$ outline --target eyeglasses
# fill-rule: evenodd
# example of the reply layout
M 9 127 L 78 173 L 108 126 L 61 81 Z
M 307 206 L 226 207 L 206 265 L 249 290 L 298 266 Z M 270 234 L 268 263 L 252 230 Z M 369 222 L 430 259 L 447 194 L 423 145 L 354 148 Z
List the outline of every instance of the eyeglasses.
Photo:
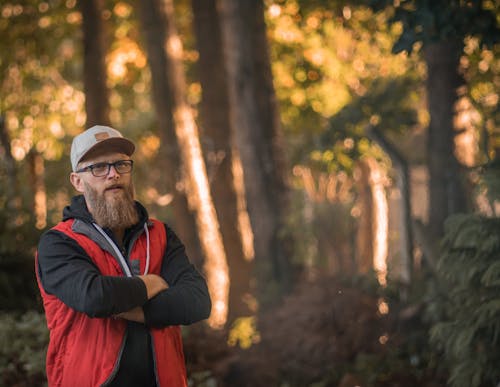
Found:
M 126 174 L 131 172 L 133 168 L 133 160 L 119 160 L 112 163 L 102 162 L 90 165 L 76 171 L 76 173 L 80 173 L 90 171 L 94 177 L 101 177 L 106 176 L 109 174 L 111 167 L 114 167 L 117 173 L 122 174 Z

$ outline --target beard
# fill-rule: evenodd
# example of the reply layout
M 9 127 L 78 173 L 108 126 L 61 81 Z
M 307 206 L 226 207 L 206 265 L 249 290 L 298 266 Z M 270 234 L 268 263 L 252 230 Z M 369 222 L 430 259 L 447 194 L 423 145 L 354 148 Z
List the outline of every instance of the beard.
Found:
M 84 195 L 96 223 L 103 228 L 118 229 L 126 229 L 138 223 L 139 218 L 134 199 L 134 188 L 132 182 L 129 186 L 120 185 L 122 194 L 118 195 L 112 195 L 106 199 L 106 189 L 101 195 L 92 187 L 84 182 Z

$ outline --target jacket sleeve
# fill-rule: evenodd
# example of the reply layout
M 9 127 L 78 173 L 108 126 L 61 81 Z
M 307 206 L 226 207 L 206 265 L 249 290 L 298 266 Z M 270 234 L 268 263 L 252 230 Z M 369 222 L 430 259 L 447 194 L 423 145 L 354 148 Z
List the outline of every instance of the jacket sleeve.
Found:
M 167 246 L 163 258 L 161 274 L 168 284 L 169 288 L 161 292 L 156 296 L 145 303 L 143 307 L 146 326 L 159 328 L 174 325 L 187 325 L 208 318 L 211 310 L 211 302 L 206 282 L 204 278 L 190 262 L 185 252 L 185 247 L 173 231 L 165 224 L 167 236 Z
M 38 248 L 38 272 L 42 286 L 46 293 L 54 295 L 69 307 L 93 317 L 109 317 L 115 314 L 127 311 L 135 307 L 143 305 L 147 300 L 147 290 L 142 280 L 135 278 L 102 275 L 81 246 L 73 239 L 61 232 L 54 230 L 50 230 L 42 235 Z

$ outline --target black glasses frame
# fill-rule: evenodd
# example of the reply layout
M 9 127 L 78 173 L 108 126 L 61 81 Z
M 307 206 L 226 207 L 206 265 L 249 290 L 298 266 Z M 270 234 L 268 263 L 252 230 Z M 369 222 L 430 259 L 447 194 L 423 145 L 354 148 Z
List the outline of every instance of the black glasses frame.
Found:
M 90 171 L 94 177 L 103 177 L 108 175 L 112 167 L 114 167 L 115 171 L 120 174 L 124 174 L 131 173 L 133 166 L 133 160 L 118 160 L 111 163 L 105 162 L 101 162 L 90 165 L 80 169 L 74 172 L 79 173 Z

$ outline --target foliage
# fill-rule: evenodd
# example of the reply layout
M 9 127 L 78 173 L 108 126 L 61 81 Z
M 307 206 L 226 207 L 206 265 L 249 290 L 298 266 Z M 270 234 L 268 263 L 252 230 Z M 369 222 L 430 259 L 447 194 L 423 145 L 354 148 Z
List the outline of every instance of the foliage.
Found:
M 500 156 L 484 167 L 481 176 L 481 189 L 486 192 L 486 194 L 491 202 L 492 204 L 496 200 L 498 201 L 500 197 Z
M 445 237 L 443 241 L 442 252 L 438 265 L 438 279 L 441 293 L 430 306 L 428 312 L 434 322 L 431 332 L 432 341 L 443 351 L 451 372 L 449 382 L 454 387 L 497 385 L 500 380 L 500 370 L 498 366 L 500 359 L 500 275 L 500 218 L 486 218 L 475 215 L 457 215 L 447 220 Z
M 500 85 L 500 44 L 496 44 L 490 50 L 480 46 L 480 41 L 476 38 L 469 37 L 465 39 L 464 55 L 461 60 L 461 71 L 467 83 L 466 97 L 472 106 L 478 113 L 477 114 L 470 110 L 469 115 L 472 119 L 472 125 L 476 128 L 481 150 L 481 154 L 477 162 L 481 164 L 490 162 L 496 157 L 500 157 L 499 151 L 500 147 L 500 112 L 499 105 L 500 99 L 499 95 Z
M 45 378 L 45 355 L 49 337 L 44 315 L 33 311 L 22 314 L 14 314 L 6 313 L 0 314 L 0 341 L 2 344 L 0 348 L 0 384 L 6 386 L 19 386 L 23 385 L 36 387 L 46 385 Z
M 490 47 L 500 40 L 500 30 L 498 26 L 496 10 L 498 10 L 498 2 L 494 0 L 471 0 L 467 1 L 453 0 L 403 0 L 396 3 L 391 21 L 401 23 L 403 27 L 403 32 L 393 47 L 395 53 L 403 51 L 411 52 L 417 42 L 430 43 L 437 41 L 462 40 L 467 36 L 477 36 L 481 38 L 482 43 Z M 393 0 L 367 0 L 374 9 L 383 9 L 394 4 Z
M 320 137 L 317 149 L 324 149 L 324 155 L 328 155 L 328 149 L 332 150 L 336 165 L 342 166 L 344 170 L 351 171 L 353 162 L 347 163 L 348 160 L 356 160 L 365 155 L 369 154 L 383 161 L 384 156 L 377 147 L 372 146 L 368 140 L 366 131 L 369 126 L 374 126 L 381 129 L 385 133 L 398 137 L 406 134 L 413 128 L 421 124 L 418 118 L 418 106 L 421 92 L 419 80 L 410 74 L 396 79 L 380 78 L 373 80 L 371 87 L 364 95 L 356 97 L 336 114 L 329 119 L 329 124 Z
M 12 154 L 18 160 L 23 160 L 33 147 L 48 160 L 59 159 L 63 154 L 65 142 L 64 138 L 66 133 L 70 134 L 75 120 L 81 124 L 83 118 L 81 110 L 84 99 L 83 93 L 79 91 L 76 80 L 80 70 L 78 62 L 71 59 L 79 52 L 77 41 L 78 33 L 79 13 L 75 12 L 76 1 L 61 1 L 41 2 L 28 1 L 3 2 L 1 6 L 0 32 L 4 38 L 0 41 L 0 90 L 2 97 L 0 101 L 0 114 L 5 116 L 7 129 L 11 132 L 12 142 Z
M 246 349 L 260 340 L 258 332 L 256 328 L 256 320 L 255 316 L 250 316 L 248 317 L 241 317 L 235 320 L 229 332 L 228 337 L 228 345 L 232 346 L 239 345 L 242 349 Z
M 34 273 L 34 252 L 32 246 L 36 245 L 40 232 L 34 227 L 28 210 L 4 208 L 0 213 L 0 310 L 27 310 L 36 306 L 36 296 L 38 293 Z M 3 192 L 0 188 L 0 197 Z
M 341 1 L 317 1 L 313 3 L 302 1 L 276 1 L 268 9 L 268 26 L 271 36 L 271 44 L 276 88 L 282 111 L 282 117 L 291 147 L 293 163 L 311 164 L 323 169 L 350 171 L 355 158 L 372 150 L 363 132 L 366 123 L 376 121 L 385 130 L 399 131 L 411 129 L 418 118 L 420 122 L 421 88 L 409 86 L 422 81 L 423 73 L 417 57 L 410 57 L 404 54 L 396 56 L 392 55 L 391 50 L 400 28 L 388 24 L 389 12 L 374 13 L 366 7 L 350 6 Z M 391 100 L 380 98 L 385 89 Z M 404 116 L 402 123 L 395 121 Z M 410 109 L 409 116 L 403 113 Z

